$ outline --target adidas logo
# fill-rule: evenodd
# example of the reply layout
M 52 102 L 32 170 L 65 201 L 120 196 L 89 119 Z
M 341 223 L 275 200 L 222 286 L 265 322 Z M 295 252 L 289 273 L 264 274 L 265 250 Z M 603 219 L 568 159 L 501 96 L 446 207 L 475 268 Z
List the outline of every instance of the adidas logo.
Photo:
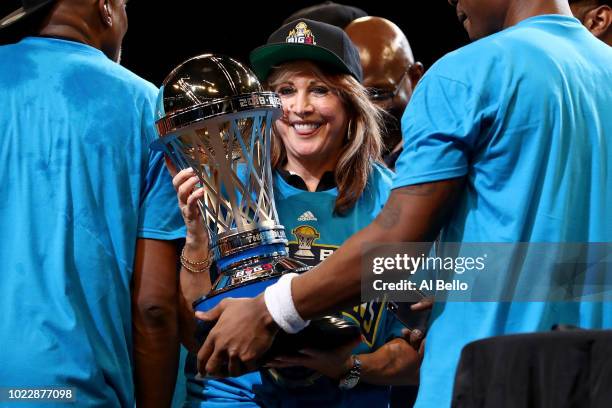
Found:
M 307 211 L 300 215 L 297 220 L 300 221 L 317 221 L 317 219 L 311 211 Z

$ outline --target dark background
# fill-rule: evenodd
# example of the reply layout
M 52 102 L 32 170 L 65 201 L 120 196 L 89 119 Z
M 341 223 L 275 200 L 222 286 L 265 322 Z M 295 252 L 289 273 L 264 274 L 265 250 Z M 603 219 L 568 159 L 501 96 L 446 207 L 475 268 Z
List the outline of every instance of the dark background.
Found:
M 251 50 L 265 43 L 269 35 L 281 25 L 283 20 L 298 9 L 320 3 L 320 1 L 298 1 L 294 0 L 282 2 L 272 1 L 267 2 L 183 0 L 175 0 L 171 2 L 160 2 L 148 0 L 131 0 L 128 4 L 129 30 L 124 42 L 122 64 L 140 76 L 159 86 L 169 72 L 187 58 L 209 52 L 225 54 L 248 63 L 248 55 Z M 422 62 L 427 68 L 441 56 L 467 43 L 467 37 L 456 17 L 454 9 L 445 0 L 409 1 L 371 0 L 344 2 L 362 9 L 374 16 L 384 17 L 394 22 L 403 30 L 410 42 L 416 59 Z

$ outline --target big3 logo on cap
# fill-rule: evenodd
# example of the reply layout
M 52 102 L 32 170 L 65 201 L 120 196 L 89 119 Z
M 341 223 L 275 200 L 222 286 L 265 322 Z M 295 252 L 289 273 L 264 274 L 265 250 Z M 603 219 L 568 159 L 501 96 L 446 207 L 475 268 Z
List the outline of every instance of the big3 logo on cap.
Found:
M 286 43 L 294 43 L 309 44 L 316 45 L 315 37 L 310 30 L 305 22 L 299 22 L 295 27 L 295 28 L 291 30 L 286 38 Z

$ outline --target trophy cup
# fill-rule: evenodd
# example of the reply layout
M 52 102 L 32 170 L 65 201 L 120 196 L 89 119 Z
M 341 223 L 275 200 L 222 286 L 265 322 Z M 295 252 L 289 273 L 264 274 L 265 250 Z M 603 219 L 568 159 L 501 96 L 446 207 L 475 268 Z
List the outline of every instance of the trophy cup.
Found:
M 211 278 L 212 290 L 193 304 L 194 311 L 208 311 L 226 297 L 255 297 L 286 273 L 293 272 L 300 273 L 309 269 L 306 265 L 289 257 L 284 227 L 279 223 L 274 201 L 270 155 L 271 134 L 273 123 L 282 113 L 280 98 L 273 92 L 264 92 L 258 80 L 250 70 L 234 59 L 220 55 L 206 54 L 185 61 L 171 72 L 163 83 L 157 105 L 157 127 L 160 137 L 151 147 L 163 150 L 178 169 L 192 167 L 206 191 L 198 205 L 210 237 L 209 244 L 212 255 Z M 359 328 L 339 318 L 328 316 L 311 322 L 307 328 L 296 334 L 279 333 L 266 358 L 294 352 L 305 347 L 332 349 L 360 337 Z M 301 369 L 267 370 L 277 382 L 287 385 L 300 385 L 310 383 L 315 376 L 312 371 Z M 199 340 L 203 340 L 212 326 L 199 321 Z

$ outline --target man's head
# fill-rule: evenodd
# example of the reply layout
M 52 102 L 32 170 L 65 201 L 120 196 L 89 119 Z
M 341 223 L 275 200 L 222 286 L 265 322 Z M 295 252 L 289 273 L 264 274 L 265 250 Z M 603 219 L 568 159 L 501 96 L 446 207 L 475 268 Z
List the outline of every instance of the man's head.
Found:
M 513 6 L 513 0 L 448 0 L 449 4 L 456 8 L 457 17 L 472 40 L 476 40 L 497 32 L 503 30 L 506 26 L 508 16 Z
M 572 12 L 592 34 L 612 47 L 612 0 L 570 0 L 569 4 Z
M 472 40 L 477 40 L 500 31 L 514 25 L 527 18 L 539 15 L 552 14 L 570 15 L 570 11 L 583 22 L 592 33 L 604 41 L 610 43 L 611 8 L 609 0 L 571 0 L 567 1 L 559 0 L 448 0 L 448 3 L 456 9 L 457 16 Z
M 387 136 L 385 142 L 386 149 L 391 150 L 401 139 L 399 128 L 399 120 L 412 94 L 414 88 L 423 74 L 423 65 L 415 61 L 408 40 L 400 28 L 390 21 L 379 17 L 363 17 L 354 21 L 344 29 L 359 51 L 360 58 L 363 71 L 363 84 L 370 92 L 372 101 L 389 113 L 391 117 L 387 124 Z
M 9 29 L 19 32 L 21 37 L 28 35 L 40 35 L 70 39 L 85 43 L 99 49 L 111 59 L 118 62 L 121 54 L 121 45 L 127 29 L 126 0 L 54 0 L 50 1 L 38 1 L 38 3 L 46 3 L 44 7 L 33 9 L 19 18 L 20 13 L 12 14 L 17 17 L 11 19 L 11 25 Z M 33 0 L 20 0 L 25 9 Z
M 119 63 L 121 56 L 121 46 L 128 27 L 128 22 L 126 10 L 127 0 L 95 0 L 97 12 L 97 14 L 94 9 L 94 19 L 98 16 L 100 25 L 98 27 L 97 35 L 100 46 L 98 47 L 111 59 Z

